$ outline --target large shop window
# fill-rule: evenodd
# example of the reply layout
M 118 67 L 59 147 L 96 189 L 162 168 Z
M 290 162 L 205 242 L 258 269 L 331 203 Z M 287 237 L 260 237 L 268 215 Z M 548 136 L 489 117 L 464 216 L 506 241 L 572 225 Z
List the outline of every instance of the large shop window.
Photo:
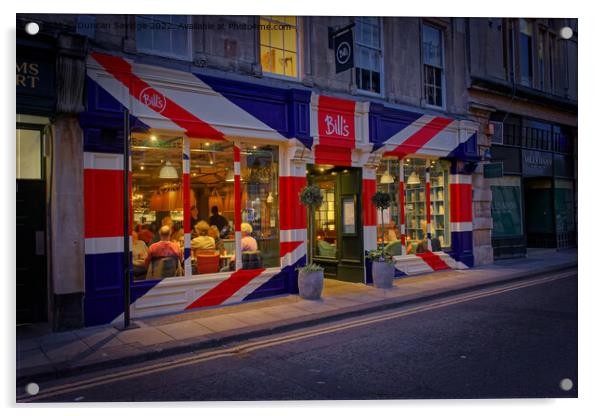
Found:
M 138 51 L 151 54 L 186 60 L 192 60 L 192 33 L 188 26 L 192 23 L 191 16 L 179 15 L 140 15 L 136 17 L 136 46 Z
M 188 138 L 190 159 L 189 188 L 183 178 L 183 137 L 153 135 L 134 135 L 132 142 L 133 274 L 135 280 L 153 280 L 184 275 L 184 252 L 190 248 L 192 275 L 213 275 L 236 270 L 239 259 L 242 269 L 253 269 L 280 266 L 279 250 L 278 203 L 278 147 L 240 143 L 240 161 L 241 251 L 236 252 L 236 210 L 234 144 L 229 142 Z M 190 218 L 190 242 L 185 241 L 184 216 Z M 188 199 L 189 212 L 185 212 L 186 195 Z
M 382 58 L 381 33 L 381 19 L 378 17 L 356 17 L 355 22 L 356 26 L 354 31 L 355 37 L 355 63 L 356 85 L 358 89 L 381 94 L 382 88 L 382 75 L 383 71 Z
M 234 225 L 235 215 L 234 172 L 234 145 L 229 142 L 194 139 L 190 139 L 190 200 L 191 252 L 192 274 L 205 274 L 229 271 L 235 269 L 236 254 L 235 245 L 235 229 Z
M 502 237 L 519 236 L 523 234 L 522 217 L 522 202 L 521 181 L 520 177 L 504 176 L 505 177 L 489 179 L 491 185 L 492 197 L 491 211 L 493 223 L 492 237 Z
M 260 51 L 262 71 L 268 73 L 295 78 L 298 76 L 298 34 L 297 17 L 293 16 L 262 16 L 260 19 Z
M 242 143 L 240 147 L 241 198 L 242 216 L 241 233 L 242 237 L 241 244 L 242 265 L 243 269 L 263 268 L 280 266 L 279 247 L 280 247 L 278 219 L 279 212 L 278 167 L 278 147 L 270 145 L 257 145 Z
M 132 166 L 132 196 L 133 224 L 132 233 L 133 275 L 135 280 L 158 279 L 183 275 L 182 262 L 183 258 L 184 238 L 183 223 L 184 219 L 182 175 L 182 137 L 151 135 L 133 135 L 131 144 Z
M 404 221 L 406 228 L 406 254 L 412 254 L 424 252 L 428 249 L 427 216 L 430 212 L 431 234 L 431 249 L 436 252 L 451 246 L 449 183 L 450 162 L 443 160 L 429 160 L 417 158 L 403 158 L 404 186 L 403 200 L 405 216 Z M 401 209 L 399 176 L 400 170 L 400 160 L 383 159 L 377 170 L 377 184 L 379 191 L 389 193 L 392 200 L 391 206 L 383 212 L 384 216 L 384 225 L 380 213 L 377 217 L 377 236 L 378 246 L 384 245 L 386 251 L 392 255 L 401 255 Z M 430 173 L 430 210 L 427 210 L 427 167 Z M 384 242 L 381 240 L 384 227 Z

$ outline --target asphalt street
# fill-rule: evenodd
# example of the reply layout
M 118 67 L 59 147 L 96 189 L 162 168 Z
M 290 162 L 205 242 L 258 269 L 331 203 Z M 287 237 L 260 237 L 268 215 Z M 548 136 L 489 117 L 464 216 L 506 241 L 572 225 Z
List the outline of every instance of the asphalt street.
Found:
M 111 374 L 118 369 L 40 384 L 40 393 L 72 383 L 75 387 L 51 396 L 40 397 L 40 401 L 89 402 L 94 401 L 199 401 L 252 400 L 377 399 L 520 398 L 577 397 L 577 274 L 564 278 L 448 304 L 434 308 L 427 304 L 414 307 L 413 312 L 378 321 L 378 314 L 369 315 L 376 321 L 358 324 L 364 317 L 344 321 L 350 328 L 331 329 L 339 323 L 297 331 L 290 340 L 280 335 L 262 340 L 262 347 L 236 349 L 236 345 L 224 346 L 236 351 L 176 366 L 168 365 L 174 358 L 130 368 L 144 371 L 139 375 L 124 377 L 79 388 L 84 381 Z M 561 380 L 569 378 L 574 384 L 568 392 L 560 388 Z M 163 365 L 152 372 L 143 369 L 158 364 Z

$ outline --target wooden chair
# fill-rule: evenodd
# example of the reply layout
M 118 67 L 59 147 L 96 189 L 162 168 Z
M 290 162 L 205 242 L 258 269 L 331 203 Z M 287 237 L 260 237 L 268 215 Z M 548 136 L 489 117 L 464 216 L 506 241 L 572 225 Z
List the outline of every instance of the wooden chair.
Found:
M 212 250 L 210 254 L 208 253 L 197 253 L 196 260 L 197 258 L 197 274 L 217 273 L 219 270 L 220 254 Z

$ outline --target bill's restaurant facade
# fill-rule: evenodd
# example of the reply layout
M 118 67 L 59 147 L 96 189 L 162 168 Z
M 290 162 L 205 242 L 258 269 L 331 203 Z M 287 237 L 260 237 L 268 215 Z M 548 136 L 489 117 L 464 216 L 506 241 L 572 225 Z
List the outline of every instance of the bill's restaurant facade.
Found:
M 84 323 L 88 326 L 122 321 L 124 309 L 124 211 L 129 211 L 131 261 L 131 317 L 139 318 L 231 304 L 274 295 L 297 292 L 297 267 L 305 264 L 308 238 L 314 240 L 314 260 L 324 266 L 326 278 L 371 284 L 371 275 L 364 253 L 382 244 L 394 257 L 397 277 L 440 270 L 465 268 L 473 266 L 472 175 L 479 161 L 476 136 L 477 123 L 395 108 L 362 97 L 358 102 L 329 95 L 318 95 L 310 89 L 275 87 L 142 64 L 114 55 L 92 51 L 86 62 L 86 110 L 78 115 L 84 138 L 85 274 Z M 171 240 L 182 248 L 181 270 L 150 275 L 144 259 L 148 246 L 157 240 L 161 225 L 171 226 Z M 315 213 L 314 235 L 308 235 L 307 214 L 297 195 L 309 182 L 321 188 L 325 202 Z M 369 199 L 378 190 L 390 193 L 394 202 L 381 218 Z M 129 142 L 129 190 L 124 199 L 124 136 Z M 213 253 L 203 249 L 201 242 L 213 241 Z

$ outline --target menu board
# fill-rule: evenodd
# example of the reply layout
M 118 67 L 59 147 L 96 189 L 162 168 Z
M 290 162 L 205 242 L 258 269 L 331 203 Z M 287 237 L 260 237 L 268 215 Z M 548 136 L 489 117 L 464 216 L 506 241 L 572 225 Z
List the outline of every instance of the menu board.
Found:
M 355 202 L 354 197 L 342 197 L 343 223 L 343 234 L 356 234 L 356 225 L 355 206 Z

